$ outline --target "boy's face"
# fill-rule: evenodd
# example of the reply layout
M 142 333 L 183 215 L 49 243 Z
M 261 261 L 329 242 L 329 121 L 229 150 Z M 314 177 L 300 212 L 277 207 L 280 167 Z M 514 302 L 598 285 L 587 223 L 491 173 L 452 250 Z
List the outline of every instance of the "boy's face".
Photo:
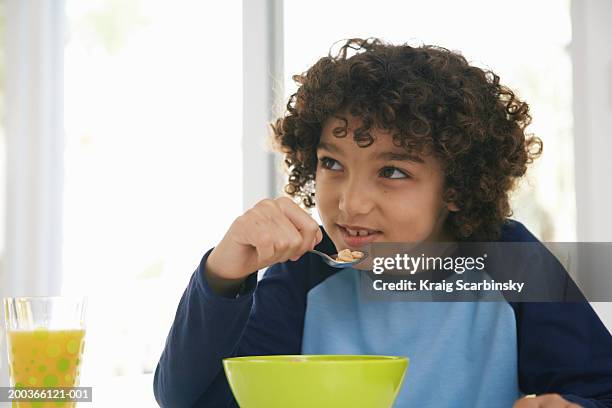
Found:
M 316 192 L 316 203 L 324 227 L 338 250 L 346 248 L 357 249 L 373 242 L 399 242 L 452 241 L 452 237 L 445 231 L 444 224 L 449 210 L 456 211 L 456 206 L 442 202 L 443 184 L 444 179 L 440 162 L 432 156 L 409 156 L 405 149 L 394 145 L 391 134 L 379 129 L 370 129 L 375 142 L 367 148 L 358 147 L 353 138 L 354 130 L 361 125 L 360 119 L 344 114 L 348 121 L 347 135 L 341 139 L 332 135 L 333 128 L 344 126 L 343 122 L 333 117 L 324 122 L 320 142 L 317 151 Z

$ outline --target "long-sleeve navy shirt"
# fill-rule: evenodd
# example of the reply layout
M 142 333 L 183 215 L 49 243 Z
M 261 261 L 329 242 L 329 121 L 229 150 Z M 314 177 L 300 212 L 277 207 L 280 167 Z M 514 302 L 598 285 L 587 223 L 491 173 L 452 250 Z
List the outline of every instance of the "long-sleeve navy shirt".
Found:
M 588 303 L 462 302 L 367 302 L 360 298 L 357 279 L 360 275 L 353 270 L 336 270 L 327 266 L 317 257 L 307 253 L 295 262 L 286 262 L 271 266 L 259 283 L 255 272 L 248 277 L 244 288 L 236 298 L 221 297 L 212 292 L 204 277 L 208 250 L 193 275 L 180 301 L 176 315 L 155 373 L 154 396 L 161 407 L 237 407 L 222 368 L 222 358 L 249 355 L 294 354 L 367 354 L 404 355 L 410 358 L 410 367 L 394 407 L 509 407 L 523 394 L 558 393 L 584 407 L 612 407 L 612 337 Z M 500 242 L 532 242 L 537 241 L 522 224 L 509 220 L 504 226 Z M 333 244 L 323 230 L 324 237 L 317 249 L 330 254 L 336 252 Z

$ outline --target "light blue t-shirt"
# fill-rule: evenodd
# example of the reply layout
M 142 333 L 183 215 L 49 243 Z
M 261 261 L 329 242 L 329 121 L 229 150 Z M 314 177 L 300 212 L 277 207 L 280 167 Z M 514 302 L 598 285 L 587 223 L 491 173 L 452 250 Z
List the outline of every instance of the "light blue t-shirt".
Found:
M 398 408 L 418 407 L 423 408 L 452 407 L 480 408 L 511 407 L 521 395 L 518 384 L 516 323 L 512 307 L 505 302 L 412 302 L 403 300 L 377 302 L 366 298 L 360 286 L 367 277 L 360 270 L 346 269 L 335 274 L 310 290 L 306 309 L 302 345 L 302 354 L 360 354 L 405 356 L 409 358 L 408 370 L 394 406 Z

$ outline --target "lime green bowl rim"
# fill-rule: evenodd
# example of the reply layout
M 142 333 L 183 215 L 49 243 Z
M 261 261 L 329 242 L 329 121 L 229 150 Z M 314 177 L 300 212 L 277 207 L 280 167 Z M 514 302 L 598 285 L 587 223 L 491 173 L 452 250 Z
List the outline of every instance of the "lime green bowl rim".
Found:
M 295 361 L 289 359 L 303 359 L 302 363 L 315 364 L 385 364 L 403 362 L 409 363 L 410 359 L 404 356 L 374 355 L 306 355 L 297 354 L 295 355 L 273 355 L 247 356 L 226 358 L 222 359 L 224 363 L 234 363 L 281 364 L 288 364 L 295 366 Z

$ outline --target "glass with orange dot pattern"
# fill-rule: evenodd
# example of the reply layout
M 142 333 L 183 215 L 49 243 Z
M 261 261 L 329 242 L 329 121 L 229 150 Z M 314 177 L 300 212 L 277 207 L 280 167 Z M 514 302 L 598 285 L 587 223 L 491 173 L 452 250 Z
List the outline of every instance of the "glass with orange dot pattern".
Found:
M 4 299 L 4 305 L 8 354 L 10 386 L 15 388 L 34 387 L 75 387 L 79 385 L 79 377 L 84 347 L 85 327 L 85 298 L 53 297 L 15 297 Z M 74 408 L 75 402 L 13 402 L 13 408 L 40 408 L 54 407 Z

